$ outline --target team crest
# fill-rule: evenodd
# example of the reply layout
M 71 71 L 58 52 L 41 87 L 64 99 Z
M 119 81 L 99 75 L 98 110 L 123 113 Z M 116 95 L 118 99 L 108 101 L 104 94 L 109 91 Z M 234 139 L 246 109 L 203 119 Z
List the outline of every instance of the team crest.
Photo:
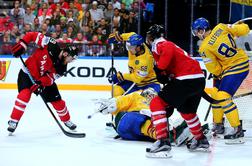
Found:
M 0 79 L 1 81 L 5 81 L 7 74 L 10 64 L 10 61 L 0 61 Z
M 135 65 L 138 65 L 139 64 L 139 60 L 136 60 L 135 63 Z

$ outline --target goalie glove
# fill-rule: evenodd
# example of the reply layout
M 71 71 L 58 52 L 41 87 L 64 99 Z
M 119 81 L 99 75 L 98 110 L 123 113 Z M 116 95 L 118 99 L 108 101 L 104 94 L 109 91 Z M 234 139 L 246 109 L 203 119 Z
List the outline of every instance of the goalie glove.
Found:
M 105 99 L 97 101 L 96 104 L 98 104 L 98 110 L 96 111 L 100 112 L 105 115 L 111 113 L 115 112 L 117 110 L 116 99 L 114 98 L 110 99 Z
M 18 58 L 19 57 L 24 53 L 25 53 L 25 52 L 27 49 L 27 45 L 25 41 L 21 39 L 20 41 L 13 46 L 11 50 L 14 57 Z

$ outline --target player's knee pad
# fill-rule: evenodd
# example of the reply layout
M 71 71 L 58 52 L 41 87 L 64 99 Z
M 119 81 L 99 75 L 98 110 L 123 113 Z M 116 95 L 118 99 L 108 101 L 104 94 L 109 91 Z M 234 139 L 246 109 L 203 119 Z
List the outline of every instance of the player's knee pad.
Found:
M 115 85 L 114 88 L 113 96 L 116 97 L 117 96 L 121 96 L 125 91 L 124 90 L 121 86 Z
M 224 91 L 219 91 L 215 93 L 214 93 L 212 97 L 216 100 L 221 100 L 226 99 L 231 97 L 232 96 L 228 93 Z M 221 102 L 216 105 L 219 105 L 224 106 L 230 103 L 231 102 L 233 101 L 231 100 L 226 100 L 228 101 Z
M 143 115 L 138 112 L 120 112 L 116 117 L 116 130 L 119 135 L 124 139 L 131 140 L 140 140 L 147 139 L 141 132 L 141 127 L 143 124 L 148 118 L 147 116 Z
M 165 110 L 165 108 L 169 105 L 164 101 L 158 96 L 157 96 L 153 98 L 150 103 L 150 108 L 152 112 L 163 110 Z
M 55 110 L 62 110 L 66 107 L 65 102 L 64 100 L 59 100 L 55 101 L 51 102 L 51 103 L 53 106 Z

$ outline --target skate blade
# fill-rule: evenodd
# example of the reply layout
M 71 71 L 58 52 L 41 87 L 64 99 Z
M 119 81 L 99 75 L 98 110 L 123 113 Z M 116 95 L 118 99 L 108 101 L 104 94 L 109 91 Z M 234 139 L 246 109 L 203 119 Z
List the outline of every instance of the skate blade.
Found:
M 238 138 L 236 139 L 227 139 L 225 142 L 225 144 L 229 145 L 238 144 L 244 144 L 245 142 L 244 138 Z
M 211 151 L 211 149 L 209 148 L 198 148 L 191 150 L 190 148 L 189 151 L 191 152 L 199 152 L 210 153 Z
M 13 136 L 13 132 L 9 132 L 8 136 Z
M 211 136 L 212 134 L 212 137 L 220 139 L 224 139 L 224 135 L 222 134 L 218 134 L 214 132 L 212 132 Z
M 166 152 L 162 152 L 152 153 L 147 152 L 146 155 L 147 158 L 165 158 L 163 159 L 167 158 L 171 158 L 172 157 L 172 153 L 171 155 L 170 151 Z

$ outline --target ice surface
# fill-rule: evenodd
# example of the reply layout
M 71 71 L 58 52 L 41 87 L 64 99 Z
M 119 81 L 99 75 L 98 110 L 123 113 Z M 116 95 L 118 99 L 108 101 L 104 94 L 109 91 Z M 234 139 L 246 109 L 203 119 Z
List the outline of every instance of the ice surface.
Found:
M 150 146 L 152 143 L 144 142 L 138 142 L 118 140 L 113 139 L 114 134 L 113 130 L 106 128 L 105 124 L 110 121 L 111 116 L 105 116 L 97 113 L 91 120 L 86 117 L 93 112 L 94 106 L 91 99 L 100 98 L 110 98 L 110 92 L 76 91 L 61 91 L 61 94 L 69 109 L 72 117 L 72 121 L 78 125 L 78 132 L 84 132 L 87 134 L 86 138 L 70 138 L 64 135 L 59 128 L 42 101 L 40 97 L 33 96 L 20 122 L 18 127 L 13 136 L 8 136 L 7 127 L 7 122 L 11 113 L 15 98 L 17 94 L 17 90 L 0 90 L 1 95 L 0 100 L 0 166 L 92 166 L 155 166 L 221 166 L 226 165 L 233 166 L 251 165 L 252 159 L 252 140 L 246 137 L 246 143 L 242 145 L 226 145 L 222 139 L 211 140 L 212 153 L 192 153 L 187 151 L 186 147 L 172 147 L 173 158 L 167 159 L 149 159 L 145 157 L 145 148 Z M 202 101 L 198 112 L 202 123 L 208 104 Z M 207 119 L 211 120 L 211 116 Z

